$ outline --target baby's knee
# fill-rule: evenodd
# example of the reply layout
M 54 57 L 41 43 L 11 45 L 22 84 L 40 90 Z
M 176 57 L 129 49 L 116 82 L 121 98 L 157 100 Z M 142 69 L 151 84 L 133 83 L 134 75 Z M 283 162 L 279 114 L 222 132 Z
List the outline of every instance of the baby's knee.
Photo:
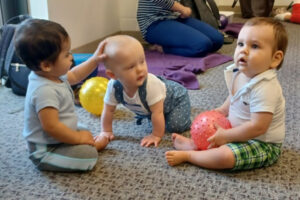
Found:
M 85 144 L 81 145 L 78 145 L 77 152 L 77 156 L 78 158 L 82 158 L 87 159 L 87 158 L 94 159 L 98 159 L 98 153 L 97 149 L 94 146 L 90 145 Z
M 220 152 L 219 155 L 219 159 L 220 165 L 224 166 L 226 168 L 233 168 L 235 164 L 235 158 L 234 154 L 230 148 L 228 146 L 224 145 L 220 147 L 219 148 Z
M 170 115 L 166 117 L 166 131 L 170 133 L 176 132 L 177 133 L 181 133 L 186 131 L 190 129 L 191 123 L 192 123 L 190 117 L 190 111 L 184 111 L 175 115 L 175 113 L 173 113 Z
M 191 124 L 191 120 L 186 118 L 184 119 L 183 119 L 173 123 L 167 123 L 166 126 L 166 131 L 170 133 L 182 133 L 190 129 Z
M 188 128 L 190 127 L 184 126 L 167 126 L 166 129 L 167 132 L 170 133 L 182 133 L 190 129 Z

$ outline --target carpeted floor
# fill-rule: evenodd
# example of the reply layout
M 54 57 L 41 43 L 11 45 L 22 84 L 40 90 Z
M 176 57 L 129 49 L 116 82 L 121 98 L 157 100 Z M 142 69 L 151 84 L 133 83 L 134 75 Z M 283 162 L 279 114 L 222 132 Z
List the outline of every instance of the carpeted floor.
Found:
M 23 125 L 23 109 L 24 97 L 16 96 L 8 88 L 0 87 L 0 153 L 1 157 L 0 164 L 0 199 L 79 199 L 181 199 L 254 199 L 300 199 L 300 100 L 300 62 L 299 58 L 300 46 L 300 25 L 285 23 L 289 33 L 290 42 L 283 68 L 278 72 L 286 100 L 286 136 L 282 154 L 278 162 L 271 167 L 241 172 L 231 173 L 204 169 L 185 163 L 175 167 L 168 166 L 164 158 L 165 151 L 173 149 L 171 141 L 170 134 L 166 134 L 158 148 L 143 148 L 138 144 L 144 135 L 151 131 L 151 126 L 146 121 L 140 126 L 135 126 L 135 121 L 132 114 L 123 108 L 118 109 L 113 126 L 117 137 L 105 150 L 99 153 L 99 160 L 94 170 L 88 173 L 63 173 L 41 172 L 36 169 L 28 158 L 28 153 L 26 149 L 26 144 L 21 134 Z M 221 104 L 227 95 L 223 74 L 223 69 L 228 63 L 209 70 L 202 74 L 198 75 L 200 90 L 189 91 L 190 98 L 192 103 L 192 116 L 195 117 L 198 113 L 208 109 L 212 109 Z M 80 122 L 85 123 L 96 135 L 100 130 L 100 119 L 92 116 L 83 109 L 77 107 Z M 220 52 L 232 56 L 235 44 L 224 46 Z M 190 135 L 187 131 L 184 135 Z

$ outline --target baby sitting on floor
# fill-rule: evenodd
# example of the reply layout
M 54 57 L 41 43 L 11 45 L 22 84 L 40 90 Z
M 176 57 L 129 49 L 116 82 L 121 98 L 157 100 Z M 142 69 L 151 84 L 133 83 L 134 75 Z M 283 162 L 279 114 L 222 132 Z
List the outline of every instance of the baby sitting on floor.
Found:
M 285 137 L 285 101 L 280 84 L 277 77 L 277 70 L 280 69 L 288 43 L 287 33 L 282 24 L 272 18 L 260 18 L 256 17 L 248 20 L 240 31 L 234 55 L 234 64 L 230 65 L 225 71 L 225 79 L 229 94 L 224 104 L 215 110 L 227 116 L 231 123 L 233 129 L 224 129 L 217 124 L 214 125 L 217 129 L 216 133 L 206 140 L 211 143 L 207 150 L 198 151 L 197 147 L 192 139 L 174 133 L 172 136 L 174 147 L 178 150 L 174 151 L 167 151 L 165 155 L 169 165 L 173 166 L 185 162 L 189 162 L 193 164 L 204 168 L 215 169 L 244 170 L 270 166 L 278 160 L 281 152 L 281 147 Z

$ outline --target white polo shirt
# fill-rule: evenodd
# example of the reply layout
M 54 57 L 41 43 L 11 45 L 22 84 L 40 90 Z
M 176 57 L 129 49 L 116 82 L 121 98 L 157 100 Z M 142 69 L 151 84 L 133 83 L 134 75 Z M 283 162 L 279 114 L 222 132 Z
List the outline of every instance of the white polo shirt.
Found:
M 231 99 L 228 118 L 230 121 L 233 127 L 238 126 L 247 121 L 251 120 L 251 113 L 262 112 L 269 112 L 273 114 L 272 121 L 268 129 L 265 134 L 261 135 L 255 139 L 266 142 L 273 143 L 281 143 L 284 141 L 285 133 L 285 100 L 282 93 L 282 89 L 278 80 L 277 77 L 276 69 L 271 69 L 264 72 L 254 77 L 243 87 L 236 92 L 234 96 L 232 96 L 233 81 L 235 77 L 235 73 L 240 73 L 238 72 L 233 72 L 236 68 L 234 64 L 233 64 L 226 68 L 225 72 L 225 79 L 230 96 L 231 94 Z

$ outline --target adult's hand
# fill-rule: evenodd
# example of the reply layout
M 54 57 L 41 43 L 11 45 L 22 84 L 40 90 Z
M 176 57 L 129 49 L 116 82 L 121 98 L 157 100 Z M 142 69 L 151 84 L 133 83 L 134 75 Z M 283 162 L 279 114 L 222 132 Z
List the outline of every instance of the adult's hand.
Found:
M 192 12 L 191 8 L 187 7 L 184 7 L 180 13 L 181 13 L 180 18 L 187 18 L 191 16 Z

